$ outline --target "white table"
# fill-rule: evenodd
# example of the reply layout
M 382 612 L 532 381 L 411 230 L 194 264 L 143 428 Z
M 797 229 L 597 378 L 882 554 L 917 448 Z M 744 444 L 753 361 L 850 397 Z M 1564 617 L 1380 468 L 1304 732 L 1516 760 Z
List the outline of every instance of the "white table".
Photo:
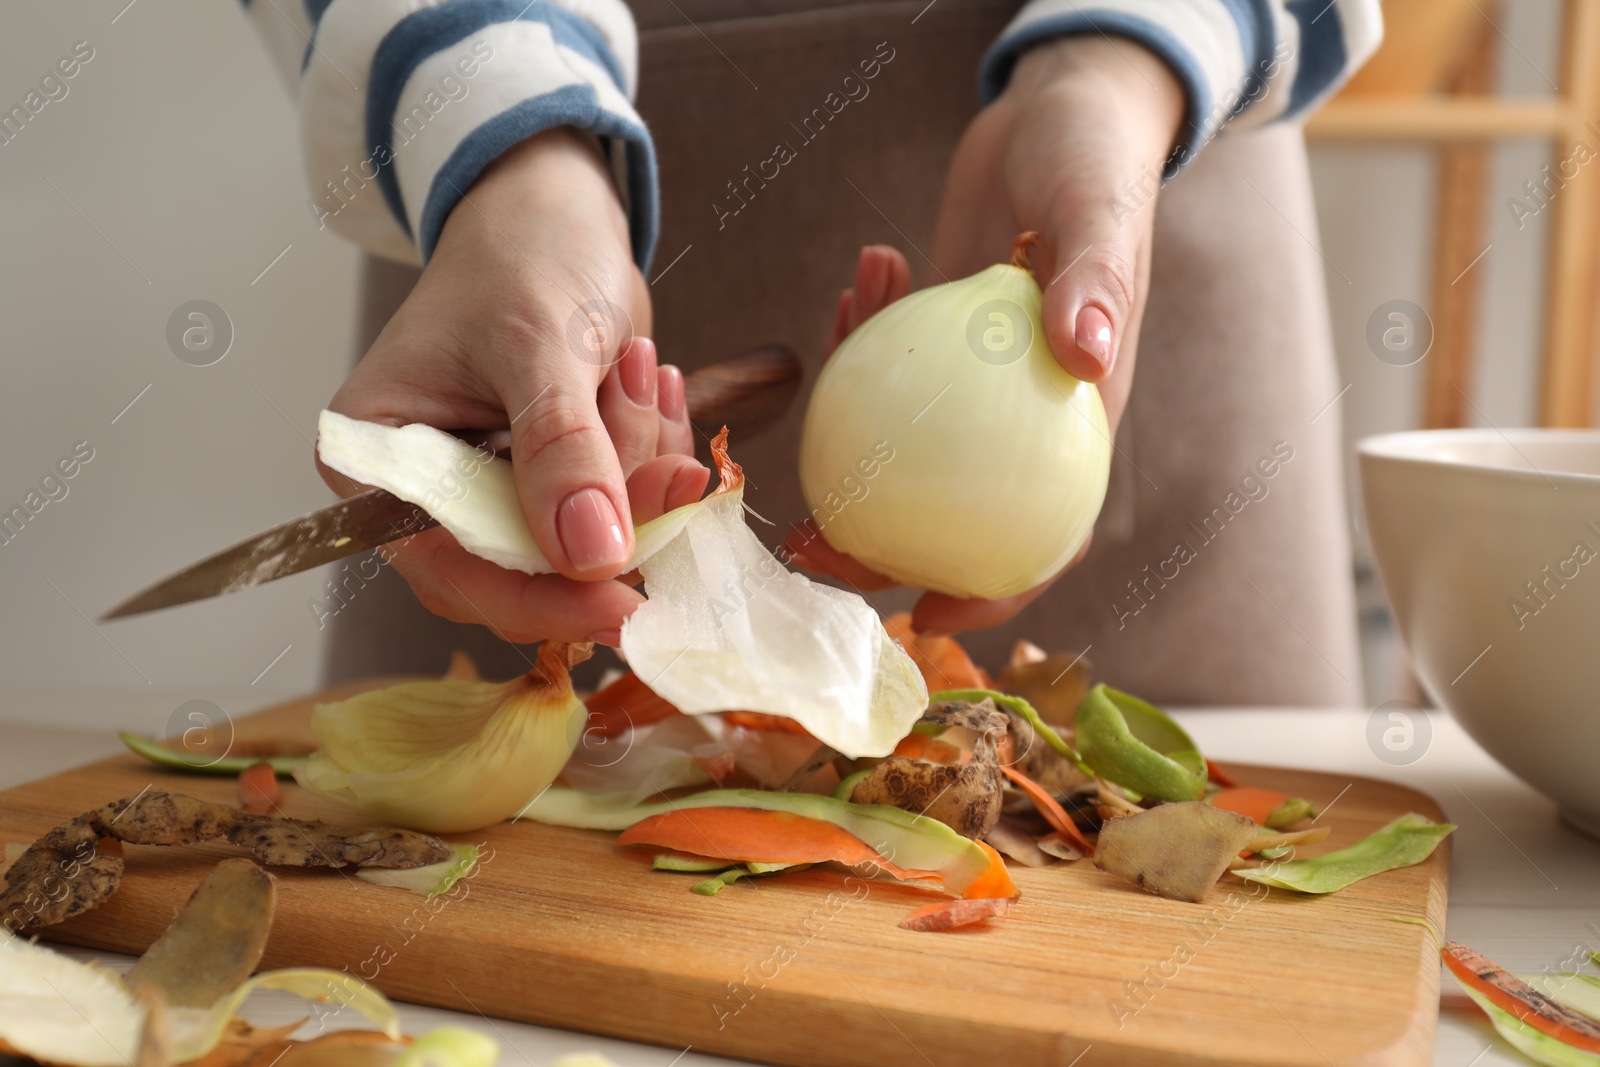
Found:
M 1432 794 L 1459 828 L 1454 838 L 1447 936 L 1465 942 L 1513 970 L 1537 971 L 1569 957 L 1577 946 L 1600 949 L 1600 844 L 1559 823 L 1552 804 L 1493 763 L 1446 715 L 1430 715 L 1432 742 L 1418 761 L 1399 768 L 1380 761 L 1367 744 L 1367 709 L 1334 711 L 1212 710 L 1178 714 L 1208 754 L 1226 761 L 1269 763 L 1394 780 Z M 0 693 L 0 788 L 119 751 L 112 728 L 122 725 L 156 733 L 174 701 L 141 689 L 127 694 Z M 444 1023 L 468 1027 L 498 1038 L 503 1048 L 501 1063 L 541 1066 L 559 1054 L 581 1050 L 601 1051 L 623 1067 L 693 1067 L 733 1061 L 412 1005 L 401 1005 L 406 1031 L 417 1035 Z M 1443 1067 L 1487 1067 L 1527 1063 L 1498 1039 L 1483 1018 L 1461 1010 L 1462 997 L 1447 974 L 1434 1063 Z M 304 1013 L 287 999 L 252 1005 L 251 1016 L 260 1023 L 286 1022 Z M 127 958 L 100 956 L 113 968 L 131 965 Z M 1335 800 L 1331 797 L 1310 797 L 1320 807 Z

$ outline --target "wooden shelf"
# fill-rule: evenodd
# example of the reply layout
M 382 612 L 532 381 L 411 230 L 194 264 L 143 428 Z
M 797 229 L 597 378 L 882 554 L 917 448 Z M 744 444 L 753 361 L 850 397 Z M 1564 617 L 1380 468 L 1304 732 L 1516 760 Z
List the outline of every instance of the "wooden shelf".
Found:
M 1484 97 L 1373 96 L 1345 96 L 1329 102 L 1306 125 L 1307 136 L 1318 140 L 1413 141 L 1436 142 L 1486 140 L 1523 137 L 1555 137 L 1583 124 L 1571 105 L 1559 98 L 1518 100 Z

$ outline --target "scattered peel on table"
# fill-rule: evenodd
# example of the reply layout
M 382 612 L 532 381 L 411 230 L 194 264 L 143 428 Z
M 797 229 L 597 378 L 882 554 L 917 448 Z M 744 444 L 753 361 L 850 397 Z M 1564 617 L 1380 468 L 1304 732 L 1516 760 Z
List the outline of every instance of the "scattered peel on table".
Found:
M 381 886 L 405 889 L 429 899 L 447 892 L 461 879 L 470 876 L 480 861 L 480 845 L 455 843 L 449 845 L 451 856 L 440 862 L 419 867 L 403 869 L 368 867 L 357 870 L 356 877 Z
M 1600 1063 L 1600 1021 L 1592 1014 L 1600 1004 L 1578 975 L 1516 976 L 1459 942 L 1445 942 L 1441 949 L 1442 960 L 1472 1000 L 1482 1008 L 1499 1034 L 1531 1059 L 1555 1067 L 1594 1067 Z M 1580 978 L 1575 992 L 1567 990 L 1565 979 Z
M 0 935 L 0 1052 L 75 1067 L 165 1067 L 172 1062 L 215 1067 L 491 1067 L 499 1056 L 495 1041 L 457 1027 L 442 1027 L 415 1041 L 400 1035 L 398 1014 L 377 990 L 344 971 L 315 968 L 285 969 L 248 977 L 261 954 L 275 905 L 271 878 L 248 860 L 223 860 L 206 878 L 165 933 L 150 947 L 125 979 L 93 964 L 80 963 L 14 934 Z M 305 1020 L 276 1028 L 255 1028 L 236 1014 L 255 990 L 281 990 L 310 1001 L 347 1006 L 379 1029 L 334 1031 L 303 1041 L 293 1037 Z
M 173 1007 L 206 1008 L 241 985 L 253 973 L 265 949 L 275 910 L 275 889 L 272 877 L 248 859 L 236 858 L 221 861 L 202 882 L 164 933 L 146 950 L 124 980 L 133 991 L 148 987 L 159 993 L 165 1004 Z
M 1267 817 L 1264 825 L 1270 829 L 1282 829 L 1304 820 L 1317 817 L 1315 809 L 1309 800 L 1301 797 L 1288 797 L 1275 809 Z
M 261 862 L 269 865 L 308 867 L 414 867 L 438 862 L 450 856 L 448 847 L 433 837 L 393 828 L 343 828 L 324 823 L 247 813 L 239 809 L 183 795 L 152 790 L 118 800 L 71 819 L 40 837 L 7 869 L 0 893 L 0 926 L 13 930 L 56 923 L 99 906 L 115 892 L 124 869 L 119 847 L 102 847 L 101 840 L 147 845 L 189 845 L 224 839 L 251 852 Z
M 1456 828 L 1453 824 L 1437 824 L 1418 814 L 1408 812 L 1351 846 L 1313 858 L 1276 861 L 1269 866 L 1235 871 L 1236 876 L 1273 887 L 1309 894 L 1324 894 L 1342 889 L 1362 879 L 1391 870 L 1421 863 L 1431 855 L 1440 842 Z
M 706 807 L 736 807 L 788 812 L 833 823 L 903 868 L 936 871 L 946 891 L 959 896 L 1006 896 L 1016 892 L 997 853 L 981 843 L 961 836 L 942 823 L 887 805 L 862 805 L 819 795 L 748 790 L 712 790 L 680 797 L 663 803 L 634 805 L 617 799 L 593 795 L 553 786 L 521 817 L 546 823 L 579 828 L 622 831 L 645 819 L 662 813 Z M 702 854 L 703 847 L 683 850 Z
M 680 848 L 693 846 L 717 854 L 726 863 L 730 855 L 780 854 L 798 858 L 779 861 L 746 860 L 694 885 L 694 893 L 713 896 L 738 879 L 776 873 L 820 862 L 838 862 L 874 874 L 884 873 L 901 880 L 941 880 L 940 871 L 902 869 L 852 835 L 830 823 L 785 812 L 711 807 L 660 813 L 632 826 L 619 837 L 618 844 L 664 844 Z M 997 854 L 979 842 L 991 860 L 990 870 L 967 890 L 969 896 L 917 908 L 899 925 L 913 931 L 945 931 L 1007 913 L 1018 894 Z M 687 857 L 688 861 L 668 860 L 671 869 L 687 869 L 696 861 L 717 862 L 708 858 Z
M 565 785 L 594 793 L 627 795 L 639 803 L 662 792 L 709 784 L 713 779 L 707 768 L 731 751 L 708 730 L 711 720 L 677 715 L 612 734 L 596 732 L 592 726 L 586 729 L 577 747 L 562 770 L 558 780 Z
M 1057 833 L 1051 833 L 1038 839 L 1037 845 L 1040 850 L 1057 859 L 1069 862 L 1074 862 L 1083 858 L 1086 853 L 1075 846 L 1063 836 Z
M 1133 815 L 1110 819 L 1102 825 L 1094 850 L 1095 865 L 1142 888 L 1171 899 L 1192 902 L 1202 901 L 1241 851 L 1256 837 L 1258 826 L 1247 817 L 1196 801 L 1161 804 Z
M 1037 868 L 1051 866 L 1058 858 L 1043 850 L 1034 836 L 1002 818 L 985 836 L 984 840 L 1004 856 L 1028 867 Z
M 310 791 L 344 802 L 389 823 L 429 832 L 466 832 L 512 818 L 558 775 L 577 745 L 587 712 L 572 690 L 569 669 L 590 657 L 592 645 L 547 641 L 538 649 L 536 665 L 528 674 L 504 683 L 458 680 L 411 682 L 363 693 L 347 700 L 316 707 L 311 726 L 323 748 L 295 772 L 296 779 Z
M 1297 846 L 1319 843 L 1331 835 L 1331 827 L 1324 825 L 1297 831 L 1276 831 L 1263 827 L 1258 828 L 1256 835 L 1245 847 L 1243 851 L 1255 854 L 1286 852 Z
M 278 777 L 290 777 L 296 768 L 309 759 L 310 751 L 297 752 L 292 745 L 248 744 L 237 742 L 221 757 L 180 749 L 164 743 L 143 738 L 126 731 L 119 731 L 118 738 L 134 753 L 163 768 L 224 776 L 238 775 L 256 763 L 268 763 Z
M 950 701 L 931 704 L 918 723 L 946 728 L 940 739 L 913 732 L 896 747 L 918 755 L 892 755 L 882 760 L 854 787 L 849 799 L 858 804 L 887 804 L 937 820 L 969 838 L 983 838 L 1000 818 L 1003 795 L 1002 768 L 997 760 L 996 741 L 1006 731 L 1007 720 L 991 702 Z M 961 735 L 968 744 L 954 744 L 942 739 Z M 930 753 L 948 758 L 936 760 L 928 758 Z
M 618 845 L 651 845 L 739 863 L 766 863 L 787 864 L 836 862 L 852 867 L 873 867 L 901 880 L 937 880 L 938 871 L 901 868 L 858 837 L 834 823 L 781 810 L 707 806 L 667 811 L 650 816 L 625 829 L 617 839 Z
M 691 891 L 699 895 L 710 896 L 715 895 L 732 883 L 743 878 L 758 877 L 780 873 L 787 870 L 803 869 L 810 864 L 764 863 L 750 863 L 725 870 L 695 884 Z
M 1195 742 L 1174 720 L 1149 703 L 1100 683 L 1094 686 L 1080 704 L 1075 717 L 1075 741 L 1083 760 L 1101 777 L 1147 797 L 1170 802 L 1197 801 L 1203 796 L 1208 775 L 1207 765 Z
M 1013 766 L 1056 796 L 1068 794 L 1092 779 L 1071 759 L 1056 750 L 1025 717 L 1012 713 L 1009 717 L 1010 752 L 1001 761 Z
M 915 909 L 899 922 L 900 928 L 920 932 L 941 932 L 974 924 L 989 918 L 1003 916 L 1009 913 L 1015 903 L 1015 898 L 983 898 L 936 902 Z
M 45 947 L 14 935 L 0 940 L 0 1050 L 75 1067 L 123 1067 L 136 1061 L 151 1014 L 149 1006 L 112 972 L 67 958 Z M 207 1055 L 223 1041 L 240 1006 L 257 989 L 283 990 L 308 1000 L 343 1003 L 379 1027 L 389 1042 L 399 1041 L 398 1015 L 380 993 L 345 972 L 305 967 L 267 972 L 250 978 L 205 1008 L 166 1006 L 166 1052 L 172 1062 L 185 1063 Z
M 998 708 L 1022 719 L 1055 751 L 1085 772 L 1089 771 L 1080 754 L 1058 731 L 1043 721 L 1031 704 L 1023 698 L 987 688 L 942 690 L 929 695 L 930 702 L 966 701 L 975 703 L 987 699 L 992 700 Z M 1018 756 L 1027 756 L 1026 752 L 1019 748 Z
M 1266 826 L 1270 817 L 1289 799 L 1287 795 L 1280 792 L 1245 786 L 1226 789 L 1211 796 L 1208 801 L 1212 806 L 1248 817 L 1259 826 Z
M 1093 848 L 1058 801 L 1044 788 L 1014 766 L 1003 766 L 1000 771 L 1025 794 L 1054 830 L 1073 846 L 1089 853 Z
M 244 811 L 254 814 L 265 814 L 276 809 L 280 795 L 276 774 L 271 764 L 264 762 L 258 762 L 245 769 L 239 776 L 238 791 L 240 806 Z

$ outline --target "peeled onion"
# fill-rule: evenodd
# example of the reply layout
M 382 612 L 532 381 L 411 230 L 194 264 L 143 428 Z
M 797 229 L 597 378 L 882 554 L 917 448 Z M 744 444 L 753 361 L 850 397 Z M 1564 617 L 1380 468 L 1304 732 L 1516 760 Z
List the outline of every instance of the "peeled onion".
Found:
M 994 599 L 1025 592 L 1058 573 L 1085 543 L 1105 497 L 1112 445 L 1098 389 L 1064 371 L 1048 348 L 1041 319 L 1042 289 L 1026 266 L 1026 250 L 1037 235 L 1019 236 L 1012 264 L 996 265 L 968 278 L 924 289 L 886 307 L 850 334 L 825 365 L 813 390 L 804 424 L 799 473 L 810 513 L 829 545 L 902 584 L 962 597 Z

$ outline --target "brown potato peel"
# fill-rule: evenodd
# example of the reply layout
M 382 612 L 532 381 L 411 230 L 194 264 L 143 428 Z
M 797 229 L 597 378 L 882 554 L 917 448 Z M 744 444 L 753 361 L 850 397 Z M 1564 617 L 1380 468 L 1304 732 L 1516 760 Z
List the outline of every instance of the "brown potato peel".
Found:
M 1101 827 L 1093 859 L 1096 866 L 1140 887 L 1172 900 L 1201 902 L 1229 866 L 1230 861 L 1256 837 L 1257 826 L 1249 818 L 1197 801 L 1161 804 L 1153 808 L 1107 820 Z
M 1053 748 L 1038 733 L 1028 721 L 1017 715 L 1010 715 L 1008 725 L 1013 738 L 1015 767 L 1038 783 L 1054 796 L 1060 797 L 1069 793 L 1091 780 L 1068 759 Z
M 969 838 L 981 839 L 994 827 L 1001 814 L 1004 780 L 998 765 L 996 741 L 1006 728 L 1006 717 L 988 700 L 978 703 L 954 701 L 931 705 L 920 721 L 967 729 L 975 735 L 970 761 L 959 764 L 944 764 L 898 756 L 886 757 L 855 788 L 850 799 L 860 804 L 887 804 L 933 818 Z
M 170 1006 L 206 1008 L 244 982 L 254 971 L 264 951 L 271 927 L 276 894 L 271 876 L 249 859 L 236 858 L 221 861 L 198 887 L 173 923 L 146 951 L 125 979 L 130 988 L 156 990 Z
M 39 838 L 6 870 L 0 894 L 0 926 L 12 930 L 55 924 L 99 906 L 116 891 L 124 867 L 120 855 L 98 846 L 101 839 L 144 845 L 188 845 L 223 839 L 250 851 L 262 863 L 279 866 L 412 868 L 442 861 L 450 857 L 450 848 L 435 838 L 412 831 L 384 828 L 343 828 L 324 823 L 248 813 L 228 805 L 152 790 L 130 798 L 123 798 L 75 817 Z

